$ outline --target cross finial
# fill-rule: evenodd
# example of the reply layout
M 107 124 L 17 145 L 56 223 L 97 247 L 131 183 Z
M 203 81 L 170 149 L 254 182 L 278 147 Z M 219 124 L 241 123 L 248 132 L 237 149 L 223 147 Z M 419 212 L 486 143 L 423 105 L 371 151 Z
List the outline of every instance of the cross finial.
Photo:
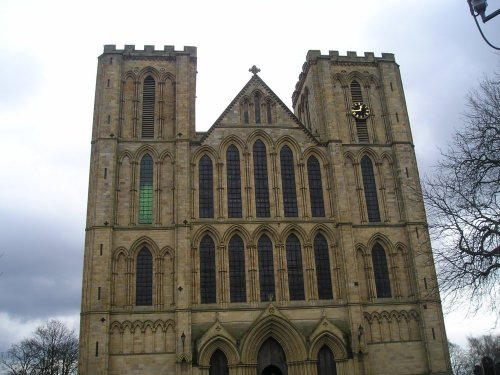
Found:
M 260 73 L 260 69 L 255 66 L 257 65 L 253 65 L 249 70 L 249 72 L 253 73 L 255 76 L 259 71 Z

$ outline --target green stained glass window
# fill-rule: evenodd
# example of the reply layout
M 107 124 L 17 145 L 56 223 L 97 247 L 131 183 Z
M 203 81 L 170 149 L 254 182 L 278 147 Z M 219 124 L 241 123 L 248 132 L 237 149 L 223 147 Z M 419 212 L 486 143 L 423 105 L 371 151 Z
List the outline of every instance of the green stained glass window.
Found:
M 140 173 L 140 180 L 139 203 L 139 224 L 151 224 L 153 219 L 153 161 L 150 155 L 146 154 L 141 160 Z

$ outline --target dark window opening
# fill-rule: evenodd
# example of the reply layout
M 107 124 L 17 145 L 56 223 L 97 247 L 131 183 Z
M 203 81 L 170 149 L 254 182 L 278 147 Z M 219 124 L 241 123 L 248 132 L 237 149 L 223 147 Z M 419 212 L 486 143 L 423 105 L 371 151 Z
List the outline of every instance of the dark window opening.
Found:
M 209 156 L 205 155 L 200 159 L 199 168 L 199 214 L 200 218 L 213 218 L 214 214 L 213 187 L 213 173 L 212 162 Z
M 380 217 L 375 179 L 372 162 L 368 156 L 364 156 L 361 161 L 361 167 L 364 189 L 365 199 L 367 208 L 368 218 L 369 222 L 380 222 Z
M 261 301 L 269 301 L 270 299 L 274 299 L 275 293 L 274 265 L 273 260 L 273 246 L 271 241 L 267 235 L 262 235 L 258 242 L 257 248 L 258 252 L 259 272 L 260 296 Z
M 227 195 L 228 217 L 233 218 L 242 218 L 242 208 L 241 185 L 240 158 L 238 149 L 234 145 L 230 145 L 226 152 L 227 166 Z
M 215 246 L 211 237 L 207 235 L 203 237 L 200 243 L 200 285 L 201 303 L 216 303 L 216 282 L 215 259 Z
M 301 245 L 299 240 L 293 233 L 286 239 L 286 252 L 288 275 L 289 290 L 290 300 L 304 300 L 305 298 L 303 276 L 302 260 L 301 251 Z
M 260 99 L 260 95 L 259 93 L 255 93 L 254 99 L 255 109 L 255 122 L 256 124 L 260 124 L 261 122 L 261 116 Z
M 312 156 L 308 159 L 307 165 L 309 184 L 309 188 L 311 208 L 313 217 L 324 217 L 325 215 L 322 184 L 321 173 L 320 165 L 316 157 Z
M 244 123 L 247 124 L 249 123 L 249 104 L 247 99 L 246 98 L 243 104 L 244 119 Z
M 385 251 L 380 244 L 376 244 L 372 250 L 372 256 L 373 268 L 376 288 L 377 298 L 391 298 L 391 291 L 389 275 Z
M 298 215 L 295 178 L 294 167 L 293 153 L 288 146 L 284 146 L 281 150 L 280 155 L 281 169 L 282 189 L 284 212 L 285 217 L 297 217 Z
M 229 375 L 228 362 L 226 357 L 222 351 L 218 349 L 212 355 L 210 362 L 209 375 Z
M 137 257 L 136 264 L 136 306 L 147 306 L 152 305 L 152 293 L 153 271 L 153 263 L 151 254 L 149 250 L 144 247 L 139 253 Z
M 271 102 L 269 101 L 266 102 L 267 121 L 268 124 L 272 124 L 272 119 Z
M 143 88 L 142 118 L 142 138 L 154 138 L 154 126 L 155 104 L 155 80 L 151 76 L 145 77 Z
M 324 345 L 318 353 L 317 370 L 317 375 L 337 375 L 336 366 L 333 354 L 328 346 Z
M 269 193 L 267 163 L 266 147 L 259 139 L 254 143 L 253 150 L 254 176 L 255 193 L 256 215 L 258 217 L 270 217 L 270 212 Z
M 329 257 L 328 244 L 325 238 L 322 234 L 318 234 L 314 240 L 314 251 L 316 270 L 317 285 L 318 291 L 318 296 L 320 300 L 325 299 L 332 299 L 333 297 Z
M 231 302 L 246 302 L 246 288 L 245 265 L 245 260 L 244 245 L 242 240 L 237 234 L 231 238 L 229 245 L 229 265 L 230 287 L 230 298 Z

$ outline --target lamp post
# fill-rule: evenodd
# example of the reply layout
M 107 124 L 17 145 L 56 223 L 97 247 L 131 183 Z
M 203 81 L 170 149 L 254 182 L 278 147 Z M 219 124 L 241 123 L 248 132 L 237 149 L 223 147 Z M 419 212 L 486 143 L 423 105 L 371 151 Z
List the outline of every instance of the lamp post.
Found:
M 485 23 L 489 21 L 500 14 L 500 8 L 486 16 L 487 0 L 467 0 L 469 5 L 470 11 L 475 21 L 481 35 L 487 44 L 491 47 L 497 50 L 500 50 L 500 48 L 495 46 L 491 43 L 488 40 L 485 36 L 477 20 L 477 17 L 480 16 L 483 23 Z

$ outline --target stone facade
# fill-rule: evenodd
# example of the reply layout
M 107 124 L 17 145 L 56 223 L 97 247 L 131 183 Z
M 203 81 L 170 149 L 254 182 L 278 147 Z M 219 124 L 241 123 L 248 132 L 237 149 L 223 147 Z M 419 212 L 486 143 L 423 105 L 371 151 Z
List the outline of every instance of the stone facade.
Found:
M 81 317 L 80 368 L 81 375 L 214 374 L 248 375 L 273 374 L 304 375 L 343 374 L 451 374 L 446 337 L 412 140 L 399 68 L 392 54 L 358 56 L 350 51 L 343 57 L 333 50 L 327 56 L 310 50 L 292 97 L 294 113 L 286 107 L 254 70 L 252 77 L 207 132 L 195 132 L 196 47 L 154 49 L 153 45 L 137 51 L 132 45 L 120 50 L 109 44 L 99 58 L 94 112 Z

